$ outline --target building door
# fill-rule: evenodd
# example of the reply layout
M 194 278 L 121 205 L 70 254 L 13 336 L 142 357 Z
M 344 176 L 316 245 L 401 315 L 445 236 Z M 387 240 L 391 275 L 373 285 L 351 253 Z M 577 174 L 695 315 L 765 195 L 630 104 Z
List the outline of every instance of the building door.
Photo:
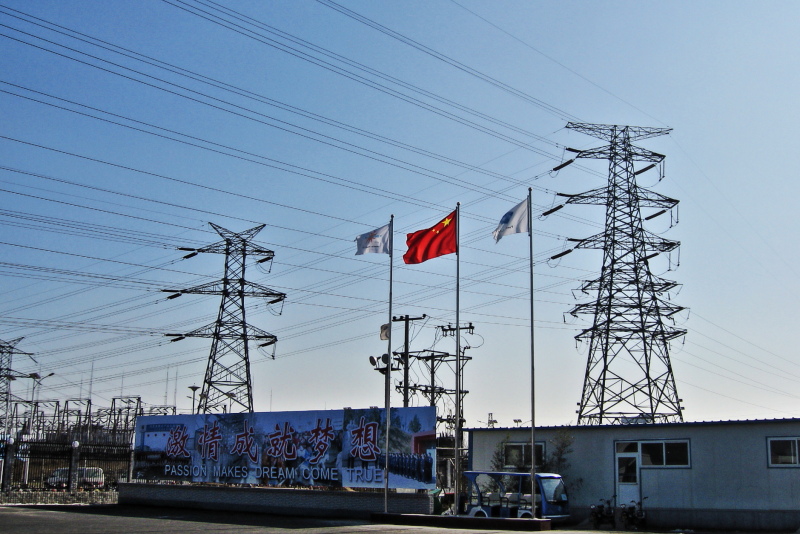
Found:
M 618 442 L 616 445 L 616 498 L 617 505 L 629 505 L 631 501 L 640 501 L 640 463 L 639 442 Z

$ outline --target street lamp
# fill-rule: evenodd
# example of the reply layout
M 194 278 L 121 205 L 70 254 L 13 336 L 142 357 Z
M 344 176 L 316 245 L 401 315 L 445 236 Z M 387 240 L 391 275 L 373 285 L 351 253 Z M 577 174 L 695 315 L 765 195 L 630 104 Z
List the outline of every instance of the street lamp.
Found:
M 36 392 L 36 388 L 44 379 L 54 375 L 56 373 L 52 372 L 42 377 L 38 372 L 27 374 L 27 378 L 32 379 L 31 395 L 29 416 L 27 425 L 28 427 L 27 432 L 29 433 L 38 432 L 37 424 L 36 420 L 38 415 L 38 410 Z M 26 465 L 24 478 L 27 480 L 27 471 L 28 463 Z
M 201 387 L 194 385 L 188 387 L 192 392 L 192 414 L 195 414 L 195 399 L 196 391 Z
M 389 449 L 391 428 L 391 405 L 390 396 L 391 374 L 392 372 L 400 369 L 393 366 L 391 357 L 387 352 L 379 358 L 370 355 L 369 360 L 374 369 L 384 375 L 385 415 L 386 424 L 385 441 L 384 486 L 384 513 L 388 512 L 389 465 L 389 461 L 390 453 Z M 389 341 L 391 337 L 389 334 Z
M 54 371 L 44 376 L 38 375 L 40 374 L 35 372 L 30 374 L 27 376 L 33 380 L 31 400 L 31 403 L 33 403 L 37 400 L 35 395 L 36 387 L 37 385 L 41 385 L 41 383 L 44 379 L 54 375 Z

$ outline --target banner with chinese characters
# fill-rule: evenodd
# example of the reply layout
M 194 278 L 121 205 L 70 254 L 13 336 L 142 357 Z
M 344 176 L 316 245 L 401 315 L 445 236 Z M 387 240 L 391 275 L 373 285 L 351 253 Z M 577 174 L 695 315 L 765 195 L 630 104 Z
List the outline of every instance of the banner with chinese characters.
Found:
M 134 472 L 135 478 L 153 480 L 266 485 L 287 487 L 298 486 L 384 488 L 386 410 L 377 408 L 363 409 L 346 409 L 340 410 L 160 416 L 142 416 L 137 419 Z M 435 435 L 436 415 L 434 407 L 392 408 L 389 447 L 389 488 L 435 489 Z

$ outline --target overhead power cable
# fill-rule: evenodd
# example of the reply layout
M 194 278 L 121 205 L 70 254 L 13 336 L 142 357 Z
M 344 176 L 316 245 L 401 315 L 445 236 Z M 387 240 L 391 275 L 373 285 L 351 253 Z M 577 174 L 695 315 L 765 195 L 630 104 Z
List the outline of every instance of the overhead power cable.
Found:
M 540 135 L 487 114 L 411 83 L 332 51 L 327 48 L 320 46 L 261 21 L 213 1 L 207 1 L 195 0 L 195 3 L 205 6 L 238 21 L 252 26 L 276 37 L 302 47 L 329 59 L 343 63 L 362 72 L 399 86 L 470 115 L 474 116 L 554 147 L 563 148 L 557 142 Z M 234 24 L 209 11 L 196 9 L 208 20 Z M 284 51 L 288 51 L 276 46 L 279 42 L 270 40 L 271 46 Z M 182 0 L 175 0 L 186 6 L 188 12 L 191 5 Z M 229 29 L 238 28 L 245 30 L 245 27 L 235 24 Z M 304 54 L 301 59 L 315 56 L 308 54 Z M 299 49 L 289 48 L 294 52 L 301 53 Z
M 139 264 L 106 258 L 102 258 L 89 255 L 63 251 L 58 251 L 51 249 L 45 249 L 45 248 L 0 241 L 0 245 L 44 252 L 63 255 L 80 258 L 88 259 L 96 261 L 138 267 L 145 267 L 167 272 L 193 276 L 200 276 L 199 274 L 163 267 L 150 267 Z
M 431 204 L 384 189 L 369 186 L 354 180 L 335 176 L 271 158 L 241 150 L 209 141 L 199 139 L 193 136 L 173 131 L 125 117 L 123 119 L 153 128 L 207 144 L 208 146 L 170 135 L 154 132 L 127 124 L 72 109 L 4 90 L 0 92 L 46 105 L 147 134 L 155 136 L 216 153 L 285 172 L 342 187 L 383 198 L 391 198 L 395 200 L 404 200 L 409 203 L 431 208 Z
M 85 322 L 73 323 L 62 321 L 15 317 L 4 316 L 0 316 L 0 324 L 12 325 L 20 327 L 30 327 L 39 328 L 43 327 L 63 329 L 79 330 L 89 332 L 118 333 L 139 335 L 146 335 L 159 336 L 164 335 L 165 331 L 117 325 L 94 324 Z
M 511 38 L 526 47 L 578 77 L 605 93 L 635 110 L 663 125 L 664 123 L 638 107 L 590 79 L 549 55 L 543 52 L 526 41 L 520 38 L 460 3 L 455 0 L 449 0 L 454 4 Z
M 317 180 L 342 186 L 364 193 L 393 198 L 403 198 L 404 196 L 385 189 L 370 187 L 360 182 L 331 175 L 265 156 L 246 151 L 204 139 L 188 134 L 169 129 L 61 98 L 0 80 L 4 84 L 9 85 L 62 102 L 101 113 L 166 133 L 162 134 L 89 113 L 76 110 L 6 90 L 0 90 L 0 92 L 112 124 L 206 150 L 284 171 L 313 178 Z M 389 164 L 414 173 L 479 193 L 492 196 L 503 196 L 490 189 L 461 180 L 455 180 L 441 173 L 426 170 L 425 172 L 389 162 Z M 237 113 L 235 114 L 259 122 L 263 122 Z M 516 181 L 517 185 L 523 185 L 522 181 Z M 427 205 L 418 200 L 419 205 Z M 514 181 L 506 177 L 506 181 Z
M 351 72 L 315 58 L 298 50 L 273 41 L 241 27 L 228 21 L 224 21 L 217 16 L 208 16 L 206 12 L 197 8 L 191 9 L 177 4 L 169 0 L 161 0 L 166 3 L 232 30 L 245 36 L 288 53 L 294 56 L 368 86 L 407 102 L 459 123 L 543 156 L 551 160 L 557 160 L 558 157 L 539 148 L 482 125 L 469 120 L 390 88 Z M 179 3 L 186 5 L 186 3 L 175 0 Z
M 321 133 L 310 130 L 255 111 L 192 89 L 107 60 L 6 25 L 0 23 L 0 27 L 5 27 L 22 34 L 65 49 L 75 54 L 79 54 L 130 72 L 151 80 L 147 81 L 100 66 L 54 50 L 5 34 L 0 33 L 0 36 L 100 70 L 206 106 L 250 120 L 320 143 L 407 170 L 413 172 L 422 173 L 421 167 L 414 169 L 415 165 L 376 152 Z M 494 131 L 494 136 L 521 147 L 540 154 L 551 160 L 557 160 L 558 157 L 526 143 L 514 139 Z M 171 89 L 158 85 L 155 81 L 173 87 Z M 191 93 L 194 97 L 179 91 Z M 207 98 L 210 102 L 197 97 Z M 246 114 L 251 112 L 255 117 Z
M 331 0 L 317 0 L 317 2 L 339 12 L 388 36 L 475 77 L 524 101 L 532 104 L 544 110 L 565 121 L 581 122 L 579 118 L 511 86 L 418 42 L 375 21 L 366 17 Z
M 469 170 L 501 179 L 508 179 L 508 177 L 498 173 L 408 144 L 395 139 L 348 124 L 268 97 L 245 89 L 154 58 L 65 27 L 43 19 L 6 7 L 4 7 L 27 18 L 17 17 L 11 13 L 6 14 L 58 33 L 147 64 L 238 95 L 348 132 L 375 140 Z M 557 146 L 558 144 L 546 138 L 518 128 L 503 122 L 502 125 L 543 142 Z M 407 85 L 421 92 L 425 91 L 396 78 L 391 78 L 395 83 Z M 283 35 L 287 34 L 269 26 L 263 25 Z M 336 56 L 344 61 L 355 63 L 342 56 Z M 491 120 L 491 116 L 480 114 L 484 119 Z M 304 40 L 305 45 L 319 49 Z M 474 113 L 479 113 L 469 108 L 463 108 Z M 41 25 L 33 21 L 41 21 Z M 292 35 L 291 39 L 298 39 Z
M 0 262 L 0 274 L 7 276 L 21 277 L 43 281 L 49 281 L 68 282 L 73 284 L 96 285 L 101 281 L 105 287 L 114 287 L 126 289 L 145 290 L 156 290 L 163 285 L 163 282 L 153 280 L 135 279 L 129 276 L 124 277 L 49 267 L 16 264 L 7 262 Z
M 225 214 L 215 211 L 160 200 L 81 183 L 66 179 L 23 170 L 0 166 L 0 170 L 16 173 L 73 186 L 147 202 L 198 213 L 215 217 L 222 217 L 257 225 L 259 222 L 229 214 Z M 125 230 L 126 235 L 129 232 L 140 238 L 146 235 L 152 235 L 152 239 L 162 244 L 171 240 L 175 240 L 175 248 L 178 244 L 187 245 L 185 237 L 176 238 L 162 234 L 150 234 Z M 333 236 L 306 230 L 300 230 L 295 227 L 284 226 L 272 224 L 266 224 L 266 226 L 287 231 L 301 232 L 305 235 L 313 235 L 333 240 L 345 240 L 340 236 Z M 62 219 L 61 225 L 81 225 L 96 228 L 100 226 L 89 223 L 81 223 L 77 221 L 66 221 Z M 310 212 L 322 217 L 326 217 L 323 213 Z M 94 209 L 86 206 L 80 206 L 89 209 Z M 208 221 L 202 220 L 203 225 Z M 196 244 L 203 243 L 198 240 Z M 27 215 L 32 218 L 37 216 Z M 120 217 L 125 215 L 119 213 Z
M 355 221 L 298 207 L 266 200 L 265 199 L 203 184 L 173 177 L 166 175 L 143 170 L 128 166 L 60 149 L 26 141 L 6 136 L 0 135 L 0 139 L 4 139 L 10 141 L 90 161 L 113 167 L 159 178 L 178 183 L 212 191 L 223 194 L 292 210 L 309 214 L 320 215 L 338 221 L 358 224 L 362 224 Z

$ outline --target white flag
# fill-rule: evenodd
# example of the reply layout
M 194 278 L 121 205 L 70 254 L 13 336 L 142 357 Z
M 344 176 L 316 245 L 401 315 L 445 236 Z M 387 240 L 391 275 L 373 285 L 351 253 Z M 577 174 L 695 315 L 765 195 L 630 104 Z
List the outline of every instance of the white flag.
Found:
M 384 226 L 370 232 L 357 236 L 355 240 L 357 244 L 357 248 L 356 255 L 361 255 L 367 253 L 381 253 L 390 254 L 389 244 L 390 240 L 389 224 Z
M 503 236 L 516 233 L 529 232 L 528 200 L 526 199 L 507 212 L 501 219 L 499 224 L 492 234 L 497 243 Z

